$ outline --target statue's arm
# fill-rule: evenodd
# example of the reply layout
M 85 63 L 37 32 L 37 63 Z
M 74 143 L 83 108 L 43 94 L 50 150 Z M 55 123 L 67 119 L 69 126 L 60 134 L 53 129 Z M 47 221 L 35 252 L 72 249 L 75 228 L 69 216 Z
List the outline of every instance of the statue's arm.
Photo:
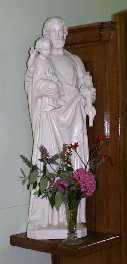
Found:
M 35 50 L 32 46 L 29 51 L 29 56 L 28 60 L 26 64 L 27 70 L 32 72 L 33 70 L 34 72 L 35 65 L 38 55 L 37 50 L 36 52 L 36 48 Z
M 58 90 L 56 82 L 53 81 L 45 78 L 45 80 L 42 76 L 42 78 L 37 79 L 36 83 L 33 87 L 34 95 L 36 98 L 40 98 L 45 96 L 48 97 L 52 97 L 57 96 L 57 90 Z
M 93 85 L 92 78 L 92 77 L 89 72 L 86 71 L 83 63 L 80 59 L 79 57 L 75 56 L 75 60 L 77 65 L 78 79 L 78 86 L 81 94 L 84 99 L 84 105 L 86 114 L 89 116 L 89 125 L 92 126 L 93 126 L 93 121 L 96 114 L 96 112 L 95 108 L 93 104 L 95 102 L 96 96 L 96 90 Z
M 78 77 L 78 86 L 81 93 L 84 97 L 87 97 L 88 96 L 87 91 L 88 91 L 92 92 L 90 93 L 92 98 L 92 102 L 94 103 L 96 99 L 96 90 L 93 85 L 92 77 L 88 71 L 87 72 L 83 63 L 79 57 L 75 55 L 74 54 L 74 58 L 77 65 Z

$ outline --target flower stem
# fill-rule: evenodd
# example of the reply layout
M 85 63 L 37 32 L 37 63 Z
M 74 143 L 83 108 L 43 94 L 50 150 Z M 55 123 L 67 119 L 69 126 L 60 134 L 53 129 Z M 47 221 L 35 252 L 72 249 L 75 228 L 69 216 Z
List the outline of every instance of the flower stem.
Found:
M 78 156 L 80 160 L 83 164 L 86 170 L 87 166 L 84 162 L 81 157 L 77 151 L 78 150 L 74 150 L 77 155 Z M 88 162 L 87 161 L 87 163 L 88 163 Z
M 57 173 L 57 170 L 54 169 L 50 163 L 48 163 L 48 164 L 52 170 L 56 173 Z

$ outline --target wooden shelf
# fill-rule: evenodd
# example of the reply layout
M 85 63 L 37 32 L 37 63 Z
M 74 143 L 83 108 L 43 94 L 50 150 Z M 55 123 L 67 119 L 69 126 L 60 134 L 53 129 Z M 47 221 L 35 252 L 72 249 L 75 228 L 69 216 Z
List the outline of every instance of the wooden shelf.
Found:
M 39 240 L 31 239 L 27 238 L 26 233 L 17 234 L 11 235 L 10 239 L 10 243 L 12 246 L 16 246 L 28 249 L 30 249 L 42 252 L 47 252 L 59 256 L 57 255 L 64 256 L 71 256 L 76 257 L 88 255 L 93 253 L 99 250 L 111 247 L 116 244 L 119 243 L 120 239 L 118 235 L 106 234 L 99 233 L 93 232 L 88 232 L 88 236 L 86 237 L 81 245 L 71 246 L 67 246 L 61 242 L 63 241 L 61 240 Z

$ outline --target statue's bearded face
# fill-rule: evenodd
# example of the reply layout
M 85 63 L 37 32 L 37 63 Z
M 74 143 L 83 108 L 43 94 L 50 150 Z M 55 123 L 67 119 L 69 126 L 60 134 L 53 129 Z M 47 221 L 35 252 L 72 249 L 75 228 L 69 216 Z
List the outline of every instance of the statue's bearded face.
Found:
M 63 48 L 65 43 L 65 37 L 64 26 L 62 24 L 58 23 L 58 24 L 51 25 L 53 26 L 51 27 L 48 33 L 49 37 L 50 42 L 51 41 L 53 48 Z

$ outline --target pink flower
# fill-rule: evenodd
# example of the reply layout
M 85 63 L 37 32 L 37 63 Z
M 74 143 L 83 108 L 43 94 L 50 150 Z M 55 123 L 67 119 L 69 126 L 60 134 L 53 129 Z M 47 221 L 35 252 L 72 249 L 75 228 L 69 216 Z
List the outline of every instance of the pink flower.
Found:
M 57 191 L 64 192 L 67 187 L 68 187 L 68 183 L 64 180 L 58 179 L 55 183 L 55 187 L 59 190 Z
M 86 169 L 80 168 L 76 170 L 73 175 L 73 178 L 79 183 L 82 194 L 83 193 L 85 194 L 83 195 L 87 197 L 92 196 L 96 189 L 96 183 L 95 176 L 89 171 L 84 170 Z

